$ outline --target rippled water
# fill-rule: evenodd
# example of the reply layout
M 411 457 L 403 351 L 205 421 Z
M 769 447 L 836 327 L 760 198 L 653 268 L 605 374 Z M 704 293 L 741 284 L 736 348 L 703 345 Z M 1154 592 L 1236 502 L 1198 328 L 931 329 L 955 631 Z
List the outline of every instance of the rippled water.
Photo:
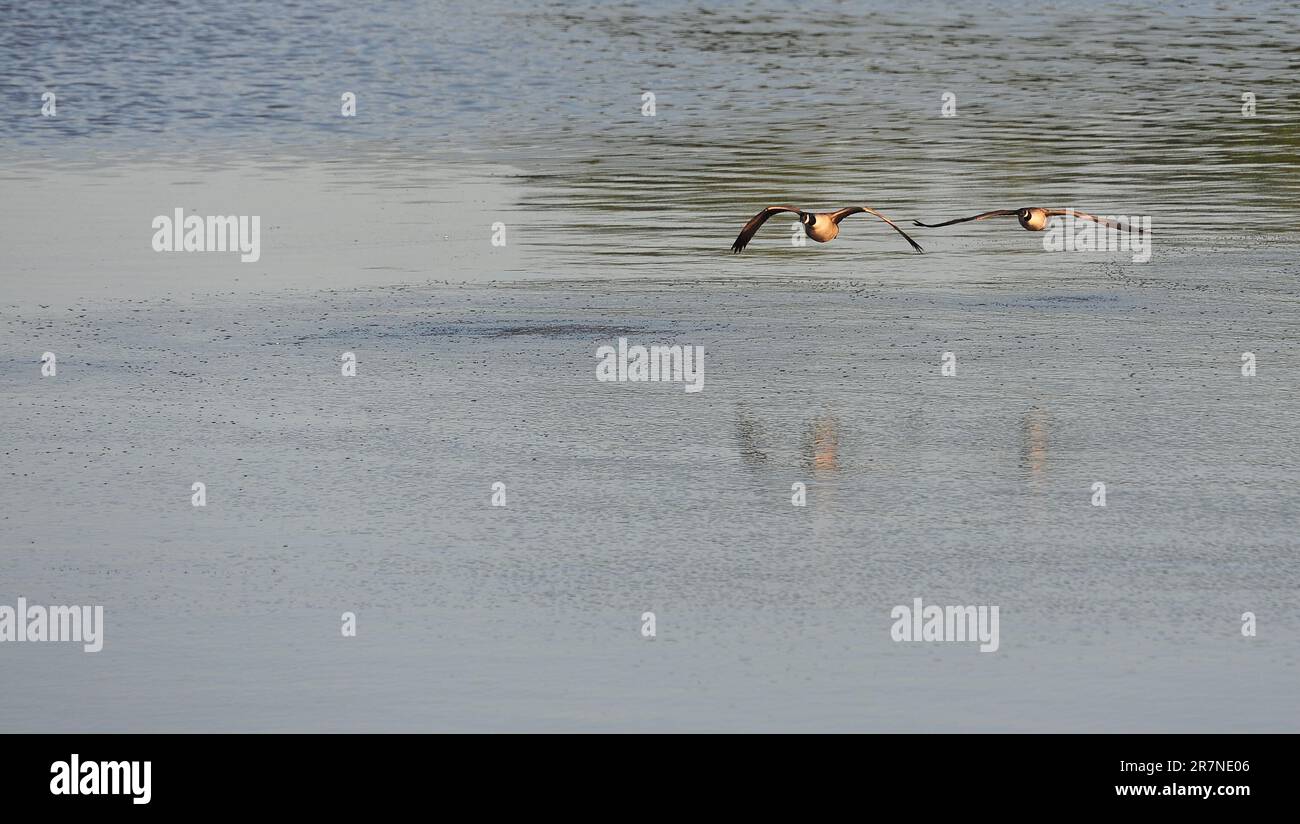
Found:
M 0 648 L 1 729 L 1295 729 L 1297 553 L 1300 278 L 1300 26 L 1292 3 L 929 5 L 761 2 L 742 13 L 685 4 L 285 4 L 172 2 L 11 7 L 0 35 L 0 412 L 0 598 L 105 603 L 112 622 L 105 654 L 85 657 L 43 644 Z M 1149 264 L 1120 253 L 1051 254 L 1010 220 L 914 231 L 928 253 L 915 256 L 887 227 L 855 216 L 833 244 L 792 247 L 790 220 L 774 218 L 742 256 L 727 251 L 744 220 L 774 201 L 824 209 L 865 202 L 906 223 L 1031 204 L 1151 217 L 1157 238 Z M 706 346 L 710 363 L 705 393 L 595 383 L 593 350 L 621 334 Z M 959 646 L 908 647 L 887 640 L 889 607 L 917 596 L 943 603 L 1001 603 L 1006 637 L 996 657 Z M 149 221 L 176 208 L 263 216 L 263 260 L 153 253 Z M 361 643 L 339 646 L 337 614 L 360 611 Z M 339 383 L 336 358 L 347 348 L 360 353 L 357 384 Z M 651 644 L 636 634 L 642 608 L 660 612 L 661 636 Z M 189 483 L 209 479 L 211 507 L 189 507 Z M 956 350 L 960 378 L 938 378 L 938 356 Z M 57 349 L 59 378 L 40 379 L 37 358 Z M 1112 504 L 1089 507 L 1090 484 L 1108 481 Z M 1259 638 L 1239 635 L 1242 611 L 1261 614 Z M 496 479 L 510 484 L 508 508 L 486 505 Z M 813 490 L 806 510 L 787 503 L 795 480 Z M 358 117 L 339 117 L 341 92 L 358 94 Z M 58 93 L 57 117 L 39 115 L 44 90 Z M 1241 352 L 1259 356 L 1259 375 L 1240 376 Z M 509 228 L 507 248 L 488 242 L 495 221 Z M 956 117 L 940 116 L 943 93 L 956 95 Z
M 412 162 L 451 150 L 521 169 L 514 217 L 532 254 L 512 275 L 736 274 L 794 265 L 765 251 L 782 245 L 787 227 L 768 229 L 746 270 L 717 260 L 747 216 L 772 201 L 826 208 L 865 201 L 901 218 L 943 218 L 1023 205 L 1068 206 L 1111 214 L 1150 214 L 1166 245 L 1247 242 L 1300 230 L 1300 107 L 1293 79 L 1300 68 L 1300 37 L 1294 7 L 1287 3 L 1043 3 L 1013 14 L 998 4 L 925 5 L 766 2 L 742 13 L 678 3 L 593 5 L 389 4 L 381 11 L 345 4 L 178 3 L 137 4 L 58 4 L 20 14 L 0 34 L 4 108 L 0 136 L 19 158 L 73 159 L 105 153 L 283 164 L 287 153 L 352 162 L 377 177 L 410 175 Z M 835 275 L 896 246 L 878 226 L 854 226 L 853 241 L 818 250 L 821 273 Z M 964 241 L 931 240 L 936 249 L 1000 251 L 1033 248 L 1035 239 L 984 225 L 960 229 Z M 48 88 L 60 94 L 58 118 L 39 116 L 39 94 Z M 359 117 L 339 117 L 341 92 L 358 93 Z M 939 115 L 944 92 L 955 94 L 957 117 Z M 1256 95 L 1257 116 L 1242 117 L 1242 93 Z M 642 116 L 641 94 L 656 94 L 656 116 Z

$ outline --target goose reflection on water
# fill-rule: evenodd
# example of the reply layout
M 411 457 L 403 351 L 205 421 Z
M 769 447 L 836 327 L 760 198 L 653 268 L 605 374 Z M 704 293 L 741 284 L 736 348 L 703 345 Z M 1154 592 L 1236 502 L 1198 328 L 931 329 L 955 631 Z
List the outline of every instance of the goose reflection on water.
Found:
M 810 469 L 816 474 L 839 472 L 843 468 L 840 460 L 841 428 L 837 416 L 823 412 L 810 420 L 800 446 L 798 462 L 800 466 Z M 1045 480 L 1048 468 L 1050 416 L 1045 408 L 1034 406 L 1024 414 L 1021 426 L 1020 464 L 1033 480 Z M 780 451 L 779 445 L 769 438 L 764 423 L 743 404 L 736 407 L 735 428 L 736 440 L 740 458 L 748 468 L 757 470 L 768 467 L 772 462 L 772 456 Z
M 1046 410 L 1039 407 L 1032 407 L 1025 416 L 1022 429 L 1023 439 L 1021 463 L 1028 471 L 1032 479 L 1039 480 L 1045 478 L 1048 456 L 1048 442 L 1049 420 Z
M 747 409 L 742 405 L 737 407 L 735 423 L 738 449 L 742 462 L 751 469 L 759 469 L 766 465 L 769 456 L 766 450 L 766 433 L 760 421 L 750 415 Z
M 822 413 L 812 419 L 800 446 L 799 459 L 800 465 L 810 468 L 816 473 L 832 473 L 840 470 L 840 429 L 838 419 L 832 414 Z M 767 431 L 761 420 L 756 417 L 743 404 L 736 407 L 735 430 L 738 449 L 742 462 L 752 470 L 766 467 L 777 447 L 768 437 Z
M 813 472 L 832 472 L 839 469 L 839 431 L 837 419 L 832 416 L 821 416 L 813 420 L 808 444 L 804 451 L 810 460 Z

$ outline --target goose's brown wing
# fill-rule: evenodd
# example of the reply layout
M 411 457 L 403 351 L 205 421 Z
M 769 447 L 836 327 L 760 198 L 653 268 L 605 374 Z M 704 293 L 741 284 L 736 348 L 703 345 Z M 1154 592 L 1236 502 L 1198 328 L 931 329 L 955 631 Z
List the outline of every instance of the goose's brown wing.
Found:
M 1143 229 L 1139 227 L 1135 230 L 1119 222 L 1099 217 L 1073 209 L 1054 209 L 1050 210 L 1046 210 L 1049 217 L 1060 216 L 1073 215 L 1074 217 L 1093 221 L 1105 226 L 1117 229 L 1119 231 L 1131 233 L 1135 231 L 1140 235 L 1146 234 Z
M 783 205 L 766 207 L 747 222 L 732 245 L 731 249 L 733 253 L 739 253 L 744 249 L 761 226 L 773 215 L 780 212 L 793 212 L 797 213 L 801 210 L 791 206 Z
M 912 247 L 917 253 L 923 253 L 923 248 L 904 231 L 892 221 L 874 209 L 864 206 L 854 206 L 838 210 L 830 215 L 832 220 L 837 226 L 845 217 L 859 213 L 868 213 L 877 217 L 886 223 L 902 236 Z
M 919 226 L 930 228 L 935 228 L 947 226 L 963 222 L 982 220 L 994 217 L 1009 216 L 1014 216 L 1018 214 L 1018 210 L 996 210 L 965 218 L 956 219 L 936 224 L 928 224 L 914 220 L 913 224 Z

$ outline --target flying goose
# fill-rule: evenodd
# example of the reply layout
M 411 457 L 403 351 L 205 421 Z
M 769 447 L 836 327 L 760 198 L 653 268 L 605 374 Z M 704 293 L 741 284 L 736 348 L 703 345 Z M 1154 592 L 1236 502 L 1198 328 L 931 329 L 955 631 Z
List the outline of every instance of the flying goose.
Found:
M 1036 207 L 1028 207 L 1012 210 L 996 210 L 969 217 L 957 219 L 935 224 L 928 224 L 913 220 L 914 225 L 930 228 L 937 228 L 964 222 L 982 220 L 995 217 L 1015 216 L 1022 227 L 1030 231 L 1044 231 L 1051 217 L 1071 215 L 1077 218 L 1089 220 L 1121 231 L 1130 232 L 1134 230 L 1119 223 L 1072 209 L 1047 209 Z M 1139 226 L 1136 230 L 1139 235 L 1145 233 Z
M 844 218 L 857 213 L 868 213 L 881 219 L 901 235 L 919 253 L 923 252 L 922 247 L 897 225 L 880 213 L 866 206 L 852 206 L 828 213 L 806 212 L 788 205 L 767 206 L 747 222 L 730 249 L 736 254 L 744 250 L 759 228 L 771 217 L 780 212 L 792 212 L 797 214 L 807 236 L 817 242 L 822 243 L 828 242 L 839 236 L 839 225 Z

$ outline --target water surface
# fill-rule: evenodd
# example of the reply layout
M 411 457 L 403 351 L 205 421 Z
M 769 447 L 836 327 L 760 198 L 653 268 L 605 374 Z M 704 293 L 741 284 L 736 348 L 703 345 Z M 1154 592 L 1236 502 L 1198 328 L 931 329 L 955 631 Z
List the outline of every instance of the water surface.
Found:
M 1040 4 L 1011 13 L 1002 5 L 757 4 L 742 14 L 687 4 L 203 4 L 64 4 L 23 10 L 0 33 L 0 412 L 0 602 L 103 603 L 109 622 L 102 654 L 42 644 L 0 645 L 0 730 L 467 729 L 1296 730 L 1298 321 L 1299 32 L 1289 3 Z M 915 256 L 888 228 L 854 217 L 835 244 L 792 247 L 789 220 L 773 219 L 743 256 L 726 251 L 745 219 L 773 201 L 823 208 L 866 202 L 905 222 L 1036 204 L 1151 217 L 1157 240 L 1150 263 L 1119 253 L 1045 253 L 1040 237 L 994 221 L 915 233 L 929 253 Z M 594 351 L 617 337 L 706 348 L 706 391 L 597 383 Z M 1001 650 L 890 642 L 890 609 L 917 596 L 935 604 L 1000 604 Z M 263 259 L 152 252 L 150 220 L 179 206 L 195 214 L 261 214 Z M 358 638 L 339 637 L 339 614 L 358 612 Z M 42 352 L 59 353 L 59 376 L 40 378 Z M 657 639 L 638 635 L 643 610 L 658 614 Z M 193 481 L 208 483 L 209 506 L 188 505 Z M 358 117 L 339 117 L 342 92 L 358 94 Z M 339 376 L 342 352 L 358 353 L 357 377 Z M 57 117 L 39 116 L 44 90 L 58 93 Z M 956 353 L 958 375 L 940 376 L 941 353 Z M 508 506 L 490 506 L 492 483 L 507 484 Z M 1240 635 L 1245 611 L 1259 616 L 1258 637 Z M 808 484 L 808 506 L 790 506 L 794 482 Z M 1094 482 L 1108 484 L 1107 507 L 1090 505 Z M 956 95 L 957 117 L 940 116 L 943 93 Z M 1257 356 L 1257 375 L 1242 377 L 1241 353 Z

